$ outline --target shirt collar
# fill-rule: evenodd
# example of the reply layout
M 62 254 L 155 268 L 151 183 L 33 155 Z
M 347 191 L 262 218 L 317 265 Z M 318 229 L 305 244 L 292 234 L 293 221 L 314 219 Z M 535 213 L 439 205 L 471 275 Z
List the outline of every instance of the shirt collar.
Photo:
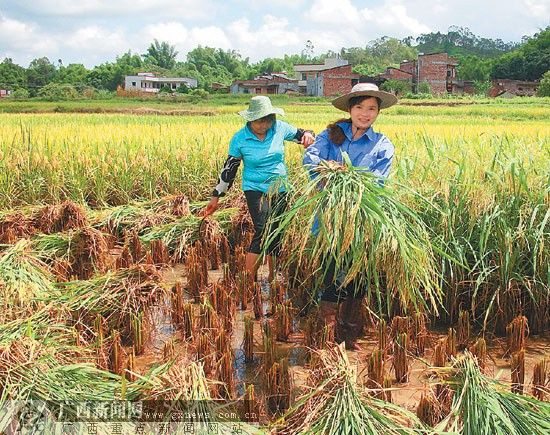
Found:
M 353 138 L 352 129 L 352 123 L 350 122 L 341 122 L 336 124 L 341 127 L 347 139 L 351 142 Z M 375 139 L 375 133 L 371 125 L 365 132 L 361 137 L 362 137 L 366 136 L 368 140 L 372 141 L 373 140 Z

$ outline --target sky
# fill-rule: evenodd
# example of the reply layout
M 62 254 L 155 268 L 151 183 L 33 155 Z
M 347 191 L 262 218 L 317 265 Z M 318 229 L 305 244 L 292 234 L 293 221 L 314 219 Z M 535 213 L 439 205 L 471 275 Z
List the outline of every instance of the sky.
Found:
M 200 45 L 235 50 L 252 62 L 267 58 L 303 52 L 308 39 L 312 42 L 315 56 L 330 50 L 337 51 L 343 47 L 365 47 L 368 42 L 383 36 L 400 38 L 438 31 L 445 33 L 451 25 L 467 27 L 478 36 L 517 42 L 525 35 L 532 35 L 550 24 L 550 0 L 316 0 L 312 1 L 298 0 L 229 0 L 223 1 L 202 0 L 0 0 L 0 60 L 9 57 L 17 64 L 26 67 L 32 59 L 45 56 L 56 64 L 60 58 L 64 65 L 82 62 L 87 68 L 112 60 L 129 50 L 142 55 L 154 39 L 166 41 L 175 46 L 178 53 L 177 60 L 185 60 L 187 52 Z

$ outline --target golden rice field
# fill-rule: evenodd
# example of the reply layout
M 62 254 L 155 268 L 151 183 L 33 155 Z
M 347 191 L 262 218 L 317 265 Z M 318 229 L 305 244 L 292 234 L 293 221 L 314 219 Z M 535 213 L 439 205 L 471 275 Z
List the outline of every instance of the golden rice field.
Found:
M 369 299 L 364 305 L 365 326 L 357 353 L 336 346 L 320 327 L 307 273 L 283 270 L 271 287 L 251 283 L 243 273 L 250 224 L 238 183 L 214 217 L 203 221 L 198 214 L 215 184 L 232 134 L 244 124 L 236 112 L 243 109 L 245 100 L 218 100 L 195 107 L 159 106 L 157 115 L 143 108 L 130 113 L 56 113 L 44 102 L 44 113 L 3 113 L 0 109 L 0 432 L 24 431 L 14 400 L 45 400 L 78 403 L 88 400 L 156 401 L 154 407 L 179 399 L 184 411 L 196 413 L 190 421 L 204 433 L 232 433 L 237 424 L 242 433 L 307 433 L 354 434 L 403 433 L 516 434 L 550 432 L 550 100 L 544 99 L 493 101 L 428 100 L 403 102 L 381 113 L 374 127 L 393 141 L 397 151 L 391 178 L 400 201 L 412 209 L 427 230 L 434 249 L 435 284 L 440 293 L 438 310 L 406 307 L 397 300 L 384 309 Z M 275 102 L 286 110 L 286 122 L 318 132 L 342 115 L 328 103 L 280 98 Z M 295 184 L 303 180 L 300 144 L 288 143 L 287 161 Z M 219 399 L 236 415 L 218 418 L 216 429 L 204 415 L 214 410 L 220 416 Z M 144 417 L 146 433 L 159 432 L 158 422 Z M 124 433 L 137 433 L 137 421 L 124 421 Z M 172 424 L 170 432 L 187 433 Z M 68 417 L 78 420 L 73 408 Z

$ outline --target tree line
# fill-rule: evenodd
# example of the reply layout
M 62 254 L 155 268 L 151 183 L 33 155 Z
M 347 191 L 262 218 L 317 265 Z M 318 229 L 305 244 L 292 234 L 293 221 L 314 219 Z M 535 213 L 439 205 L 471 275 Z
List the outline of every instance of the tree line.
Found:
M 421 35 L 416 38 L 408 37 L 401 40 L 385 36 L 370 42 L 364 47 L 343 48 L 338 52 L 330 51 L 313 57 L 313 46 L 310 40 L 300 54 L 285 55 L 279 58 L 266 58 L 253 64 L 236 50 L 224 50 L 217 48 L 199 46 L 187 53 L 185 61 L 176 60 L 178 53 L 173 46 L 166 42 L 153 41 L 144 54 L 136 54 L 129 51 L 117 57 L 114 62 L 105 62 L 90 69 L 81 64 L 64 65 L 61 59 L 54 63 L 46 57 L 36 58 L 26 68 L 16 64 L 9 57 L 0 62 L 0 89 L 9 89 L 23 96 L 42 96 L 50 88 L 62 86 L 78 94 L 95 91 L 112 91 L 124 83 L 124 76 L 133 75 L 141 71 L 153 72 L 162 76 L 189 77 L 197 79 L 199 88 L 210 90 L 213 83 L 229 84 L 234 80 L 250 79 L 261 74 L 285 71 L 292 76 L 295 63 L 322 63 L 326 58 L 338 56 L 349 61 L 356 73 L 371 76 L 383 72 L 389 66 L 398 67 L 401 61 L 415 59 L 419 53 L 446 52 L 459 60 L 458 74 L 459 78 L 486 84 L 491 78 L 505 78 L 521 80 L 539 80 L 550 68 L 550 26 L 536 34 L 516 43 L 478 37 L 467 28 L 451 26 L 446 33 L 434 32 Z

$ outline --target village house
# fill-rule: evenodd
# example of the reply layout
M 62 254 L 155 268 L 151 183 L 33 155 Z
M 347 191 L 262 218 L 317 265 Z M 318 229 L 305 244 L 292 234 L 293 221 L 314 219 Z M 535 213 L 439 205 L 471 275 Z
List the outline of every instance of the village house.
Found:
M 352 67 L 347 60 L 339 58 L 327 58 L 323 64 L 300 64 L 294 65 L 295 77 L 298 81 L 299 89 L 301 93 L 310 96 L 333 96 L 349 92 L 354 84 L 358 83 L 360 76 L 352 72 Z
M 494 79 L 492 82 L 492 86 L 488 94 L 491 97 L 512 98 L 516 96 L 535 96 L 537 92 L 539 84 L 538 80 L 533 82 L 529 81 L 525 81 L 506 79 Z
M 376 77 L 381 83 L 387 80 L 401 80 L 408 81 L 411 85 L 413 92 L 418 92 L 418 85 L 424 81 L 429 85 L 431 93 L 436 94 L 441 94 L 450 93 L 455 94 L 474 93 L 475 90 L 472 82 L 457 79 L 456 68 L 458 65 L 458 61 L 447 54 L 443 53 L 419 54 L 417 60 L 406 60 L 400 63 L 400 68 L 390 67 L 383 73 Z
M 9 96 L 11 92 L 10 90 L 0 89 L 0 98 L 3 98 Z
M 278 94 L 297 93 L 299 92 L 298 81 L 287 77 L 285 72 L 275 73 L 260 75 L 251 80 L 238 80 L 233 82 L 230 87 L 230 92 L 233 94 L 238 94 L 242 93 L 247 94 Z
M 154 93 L 159 92 L 162 87 L 167 86 L 170 90 L 174 91 L 184 83 L 189 88 L 196 88 L 198 84 L 197 80 L 193 78 L 183 77 L 157 77 L 154 73 L 143 72 L 133 76 L 125 76 L 125 91 L 138 91 L 150 93 Z

